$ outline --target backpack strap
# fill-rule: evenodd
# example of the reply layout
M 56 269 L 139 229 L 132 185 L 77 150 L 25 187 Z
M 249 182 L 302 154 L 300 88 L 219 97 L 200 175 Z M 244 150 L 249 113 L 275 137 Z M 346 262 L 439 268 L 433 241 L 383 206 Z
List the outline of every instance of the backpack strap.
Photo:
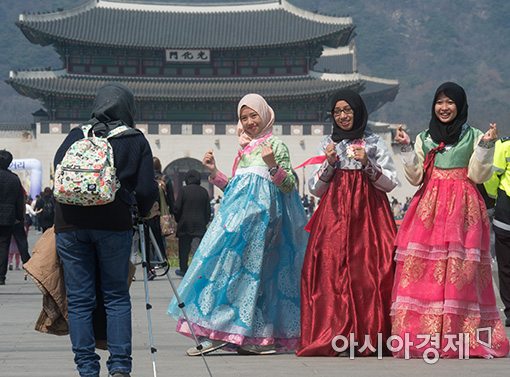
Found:
M 93 127 L 93 125 L 91 124 L 85 124 L 80 127 L 83 133 L 85 138 L 87 138 L 89 137 L 89 133 Z
M 123 125 L 121 126 L 115 127 L 114 129 L 110 130 L 106 136 L 107 139 L 115 137 L 120 135 L 132 129 L 132 128 L 125 125 Z
M 80 126 L 85 138 L 92 136 L 96 136 L 94 132 L 94 128 L 97 124 L 101 123 L 104 125 L 100 133 L 105 132 L 102 130 L 108 130 L 107 134 L 98 137 L 108 138 L 107 139 L 116 137 L 124 134 L 127 135 L 132 135 L 137 134 L 142 132 L 137 129 L 128 126 L 124 124 L 124 125 L 117 126 L 108 131 L 109 124 L 106 124 L 98 121 L 95 123 L 90 123 L 84 124 Z

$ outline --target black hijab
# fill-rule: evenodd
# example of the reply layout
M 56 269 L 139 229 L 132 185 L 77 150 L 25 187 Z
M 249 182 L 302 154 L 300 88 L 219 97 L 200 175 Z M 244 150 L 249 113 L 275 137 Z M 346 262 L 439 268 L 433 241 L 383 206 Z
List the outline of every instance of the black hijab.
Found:
M 334 94 L 331 100 L 330 107 L 333 120 L 333 129 L 331 137 L 334 142 L 337 143 L 344 139 L 360 139 L 362 138 L 367 125 L 368 115 L 366 107 L 360 95 L 354 91 L 346 89 L 347 90 L 342 90 Z M 343 100 L 347 102 L 353 110 L 354 120 L 352 129 L 347 131 L 340 128 L 336 123 L 333 112 L 337 102 Z
M 466 94 L 463 88 L 457 84 L 452 82 L 445 82 L 437 88 L 432 106 L 432 114 L 429 126 L 429 133 L 433 140 L 437 143 L 443 142 L 448 145 L 455 144 L 459 139 L 462 130 L 462 126 L 466 123 L 468 114 L 468 107 Z M 454 120 L 448 123 L 441 122 L 437 117 L 435 113 L 435 106 L 438 96 L 442 93 L 454 101 L 457 108 L 457 115 Z
M 117 121 L 121 121 L 130 127 L 134 127 L 134 121 L 135 107 L 134 96 L 131 90 L 127 87 L 119 83 L 109 83 L 99 88 L 93 105 L 92 118 L 95 118 L 101 122 L 106 124 Z

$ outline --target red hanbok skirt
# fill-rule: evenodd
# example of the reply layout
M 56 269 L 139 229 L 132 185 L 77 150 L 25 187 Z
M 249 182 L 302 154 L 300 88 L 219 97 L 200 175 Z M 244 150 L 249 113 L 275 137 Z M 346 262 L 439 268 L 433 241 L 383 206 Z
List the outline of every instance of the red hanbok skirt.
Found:
M 338 170 L 335 175 L 307 227 L 311 231 L 302 271 L 301 290 L 301 333 L 300 346 L 297 352 L 297 356 L 334 356 L 338 354 L 332 346 L 333 338 L 340 335 L 352 339 L 359 344 L 355 349 L 359 349 L 369 340 L 372 347 L 377 347 L 379 333 L 384 344 L 391 333 L 390 310 L 394 270 L 393 254 L 396 228 L 386 193 L 375 188 L 364 173 L 359 170 Z M 368 348 L 356 355 L 366 355 L 374 353 Z

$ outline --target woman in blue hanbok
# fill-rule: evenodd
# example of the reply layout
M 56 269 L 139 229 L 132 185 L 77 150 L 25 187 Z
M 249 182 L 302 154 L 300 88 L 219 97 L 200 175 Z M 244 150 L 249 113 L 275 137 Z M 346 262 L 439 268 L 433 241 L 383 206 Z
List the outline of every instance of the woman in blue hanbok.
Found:
M 229 179 L 217 169 L 212 151 L 206 153 L 202 163 L 211 172 L 210 181 L 224 191 L 224 198 L 217 214 L 208 229 L 178 290 L 181 300 L 185 303 L 190 325 L 185 321 L 174 297 L 167 312 L 178 320 L 177 331 L 187 336 L 191 335 L 190 324 L 201 341 L 202 350 L 191 347 L 187 352 L 190 356 L 204 354 L 223 347 L 243 353 L 265 354 L 296 349 L 300 335 L 300 274 L 308 236 L 303 230 L 306 218 L 296 187 L 296 180 L 291 167 L 288 149 L 281 141 L 272 135 L 274 111 L 259 94 L 247 94 L 238 104 L 238 121 L 240 150 L 234 162 L 233 176 Z

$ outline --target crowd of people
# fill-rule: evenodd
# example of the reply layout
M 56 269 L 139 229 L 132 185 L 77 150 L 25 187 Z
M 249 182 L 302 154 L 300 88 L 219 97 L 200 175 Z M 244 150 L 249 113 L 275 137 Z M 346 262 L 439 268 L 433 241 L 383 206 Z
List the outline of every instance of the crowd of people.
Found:
M 46 188 L 32 207 L 24 201 L 21 183 L 7 169 L 12 156 L 3 150 L 0 154 L 0 196 L 9 203 L 0 205 L 0 284 L 5 282 L 9 244 L 17 224 L 27 224 L 29 217 L 44 231 L 53 226 L 57 249 L 63 268 L 68 304 L 68 323 L 79 376 L 99 376 L 99 358 L 94 350 L 93 312 L 100 298 L 106 310 L 109 373 L 116 377 L 131 375 L 131 306 L 128 289 L 128 266 L 133 230 L 131 206 L 136 203 L 139 215 L 154 231 L 162 250 L 166 250 L 168 215 L 175 217 L 179 251 L 179 296 L 186 305 L 187 317 L 183 316 L 180 303 L 173 297 L 167 311 L 177 322 L 177 331 L 185 336 L 198 335 L 200 344 L 185 351 L 191 357 L 222 349 L 243 354 L 261 355 L 292 351 L 301 356 L 373 355 L 379 352 L 401 358 L 422 357 L 432 351 L 437 357 L 456 358 L 467 352 L 471 356 L 487 358 L 508 356 L 509 345 L 504 326 L 510 326 L 510 204 L 509 139 L 498 140 L 497 125 L 492 123 L 485 132 L 469 126 L 467 96 L 460 85 L 448 81 L 437 88 L 432 100 L 429 126 L 412 141 L 403 128 L 398 130 L 394 141 L 400 145 L 406 180 L 419 189 L 402 203 L 388 194 L 398 185 L 397 172 L 385 142 L 367 127 L 368 113 L 362 97 L 350 89 L 334 93 L 327 108 L 332 120 L 332 132 L 319 143 L 320 155 L 308 160 L 316 166 L 307 183 L 310 195 L 299 196 L 288 148 L 272 131 L 276 115 L 265 99 L 256 93 L 244 96 L 237 105 L 239 151 L 234 158 L 230 175 L 219 169 L 212 150 L 206 152 L 202 161 L 210 182 L 224 193 L 213 200 L 201 185 L 201 173 L 191 169 L 175 198 L 171 180 L 161 174 L 161 163 L 152 153 L 145 137 L 134 129 L 134 98 L 130 89 L 115 83 L 99 88 L 89 124 L 99 125 L 97 133 L 105 138 L 118 127 L 131 128 L 133 132 L 120 132 L 109 140 L 115 153 L 116 175 L 120 183 L 116 196 L 108 204 L 87 206 L 61 203 L 53 198 L 52 189 Z M 497 198 L 494 225 L 501 297 L 505 306 L 506 320 L 501 320 L 492 283 L 489 217 L 478 186 L 484 184 L 490 197 Z M 85 130 L 73 128 L 55 155 L 56 168 L 74 143 L 88 136 Z M 467 351 L 454 346 L 467 336 Z M 200 243 L 194 254 L 190 249 L 193 241 Z

